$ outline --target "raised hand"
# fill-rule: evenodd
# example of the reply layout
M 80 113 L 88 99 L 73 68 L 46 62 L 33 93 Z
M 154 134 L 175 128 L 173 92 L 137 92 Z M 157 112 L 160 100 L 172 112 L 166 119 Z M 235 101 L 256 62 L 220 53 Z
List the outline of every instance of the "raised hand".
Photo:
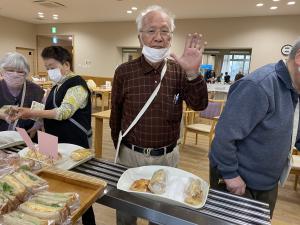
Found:
M 192 34 L 188 34 L 186 38 L 185 46 L 184 51 L 181 57 L 179 59 L 175 54 L 171 54 L 171 57 L 184 69 L 187 74 L 194 74 L 198 73 L 200 65 L 201 65 L 202 61 L 202 57 L 204 49 L 206 42 L 204 42 L 201 34 L 196 33 Z

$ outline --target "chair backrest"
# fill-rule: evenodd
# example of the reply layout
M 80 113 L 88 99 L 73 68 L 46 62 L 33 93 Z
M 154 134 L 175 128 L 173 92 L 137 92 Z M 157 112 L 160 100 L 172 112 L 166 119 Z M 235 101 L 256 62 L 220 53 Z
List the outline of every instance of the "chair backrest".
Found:
M 215 117 L 220 116 L 221 113 L 224 105 L 225 101 L 221 100 L 215 100 L 209 99 L 208 105 L 206 109 L 202 111 L 199 112 L 199 115 L 201 118 L 212 119 Z

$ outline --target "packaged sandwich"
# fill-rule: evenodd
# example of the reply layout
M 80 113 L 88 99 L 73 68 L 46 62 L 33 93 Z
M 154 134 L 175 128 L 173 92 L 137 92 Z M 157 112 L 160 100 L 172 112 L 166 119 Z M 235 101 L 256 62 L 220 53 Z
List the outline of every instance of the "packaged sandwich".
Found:
M 55 221 L 40 219 L 40 218 L 29 215 L 20 211 L 14 211 L 10 213 L 3 216 L 3 224 L 8 225 L 55 225 Z
M 190 178 L 187 186 L 185 190 L 185 196 L 186 196 L 184 200 L 187 203 L 193 205 L 200 205 L 203 200 L 203 192 L 201 182 L 199 179 L 191 178 Z
M 47 190 L 49 187 L 47 181 L 43 179 L 38 176 L 27 170 L 21 169 L 19 169 L 19 170 L 13 173 L 12 175 L 21 183 L 33 194 L 38 192 Z
M 20 200 L 18 199 L 16 195 L 14 195 L 14 187 L 7 183 L 0 180 L 0 193 L 3 199 L 3 200 L 1 201 L 6 202 L 5 198 L 6 199 L 10 200 L 8 201 L 11 207 L 9 208 L 12 209 L 8 211 L 10 211 L 16 208 L 20 204 Z
M 157 194 L 162 194 L 164 193 L 166 189 L 167 175 L 165 170 L 161 169 L 160 169 L 155 172 L 154 173 L 149 183 L 148 187 L 152 193 Z
M 66 205 L 70 210 L 71 213 L 77 209 L 80 205 L 80 201 L 79 196 L 77 193 L 71 192 L 62 193 L 54 192 L 43 191 L 35 195 L 34 198 L 40 202 L 44 203 L 48 203 L 61 205 L 66 204 Z
M 22 202 L 26 200 L 28 198 L 29 194 L 29 193 L 24 185 L 20 182 L 13 176 L 11 174 L 7 174 L 0 179 L 0 190 L 7 194 L 14 196 L 20 201 Z
M 29 200 L 24 203 L 20 205 L 19 210 L 29 215 L 40 218 L 41 219 L 47 220 L 51 220 L 55 221 L 55 224 L 64 224 L 67 220 L 68 222 L 68 217 L 70 214 L 69 210 L 66 206 L 62 206 L 57 204 L 47 204 L 38 202 L 34 200 Z
M 0 192 L 0 215 L 2 215 L 9 212 L 13 210 L 14 207 L 12 203 L 9 199 L 4 193 Z

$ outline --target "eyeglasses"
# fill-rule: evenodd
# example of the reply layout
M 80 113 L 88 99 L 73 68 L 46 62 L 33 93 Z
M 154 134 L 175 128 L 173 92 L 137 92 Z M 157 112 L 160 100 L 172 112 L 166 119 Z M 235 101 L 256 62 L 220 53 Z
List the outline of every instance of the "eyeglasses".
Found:
M 157 34 L 158 33 L 159 33 L 161 37 L 169 37 L 174 33 L 168 30 L 160 30 L 148 29 L 150 30 L 141 31 L 139 32 L 145 33 L 147 36 L 152 37 L 156 36 Z

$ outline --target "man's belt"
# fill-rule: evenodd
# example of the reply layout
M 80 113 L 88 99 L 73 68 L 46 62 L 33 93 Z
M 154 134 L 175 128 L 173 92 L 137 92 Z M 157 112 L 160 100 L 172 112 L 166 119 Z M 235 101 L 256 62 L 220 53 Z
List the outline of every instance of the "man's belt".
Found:
M 174 148 L 176 147 L 177 143 L 171 144 L 171 145 L 159 148 L 144 148 L 136 146 L 131 144 L 126 141 L 122 141 L 122 145 L 123 144 L 128 148 L 134 151 L 144 154 L 148 156 L 163 156 L 161 155 L 167 154 L 173 151 Z

